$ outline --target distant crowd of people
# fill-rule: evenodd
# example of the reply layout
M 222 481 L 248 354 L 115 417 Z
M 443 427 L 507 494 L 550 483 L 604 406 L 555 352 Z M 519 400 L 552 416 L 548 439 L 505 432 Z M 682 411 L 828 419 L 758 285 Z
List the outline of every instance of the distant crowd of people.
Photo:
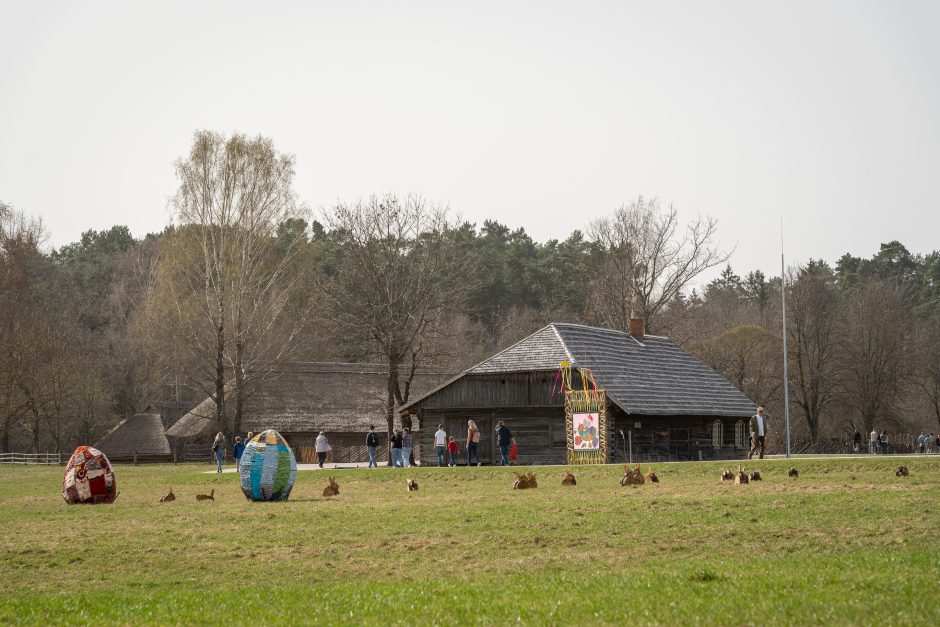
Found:
M 886 431 L 883 430 L 880 435 L 874 427 L 872 431 L 869 435 L 870 443 L 870 454 L 889 454 L 889 437 Z M 857 429 L 855 434 L 859 434 L 859 439 L 861 438 Z M 856 446 L 856 451 L 858 452 L 858 446 Z
M 390 442 L 391 462 L 392 467 L 410 467 L 413 463 L 412 454 L 414 446 L 414 435 L 409 427 L 393 430 Z M 443 424 L 439 424 L 434 436 L 434 443 L 439 467 L 457 466 L 461 449 L 455 437 L 444 430 Z M 501 419 L 497 424 L 495 433 L 497 446 L 500 453 L 500 465 L 510 466 L 516 441 L 508 427 Z M 467 421 L 467 430 L 465 443 L 466 465 L 480 466 L 479 447 L 481 436 L 480 430 L 473 419 Z M 369 459 L 369 468 L 378 467 L 377 458 L 379 439 L 374 426 L 370 426 L 369 431 L 366 436 L 366 443 Z
M 391 463 L 393 467 L 411 467 L 414 463 L 412 455 L 414 447 L 414 434 L 409 427 L 394 429 L 390 442 Z M 434 436 L 435 447 L 439 466 L 457 466 L 461 449 L 454 437 L 447 434 L 441 424 Z M 515 455 L 513 450 L 517 442 L 508 428 L 501 419 L 497 424 L 495 432 L 497 446 L 500 453 L 499 465 L 508 466 Z M 480 466 L 479 445 L 481 438 L 480 430 L 473 419 L 467 421 L 467 431 L 465 444 L 466 464 Z M 378 467 L 377 454 L 379 443 L 379 436 L 374 425 L 369 427 L 365 442 L 369 459 L 368 468 Z M 222 465 L 227 450 L 226 439 L 223 433 L 219 431 L 213 440 L 211 448 L 216 464 L 218 473 L 222 473 Z M 316 438 L 315 447 L 318 465 L 322 468 L 332 448 L 325 433 L 321 431 Z M 238 467 L 247 442 L 254 437 L 254 432 L 248 432 L 244 440 L 236 435 L 233 453 L 236 467 Z
M 925 435 L 922 431 L 917 439 L 918 448 L 919 454 L 929 454 L 932 452 L 940 454 L 940 432 L 937 433 L 935 437 L 931 432 Z
M 889 437 L 887 431 L 878 432 L 874 427 L 869 436 L 869 452 L 872 454 L 887 454 L 890 452 L 889 443 Z M 933 432 L 925 435 L 922 431 L 916 440 L 916 450 L 921 454 L 930 454 L 932 451 L 940 453 L 940 431 L 934 436 Z M 857 428 L 854 433 L 853 440 L 854 449 L 856 453 L 861 451 L 861 446 L 862 436 Z

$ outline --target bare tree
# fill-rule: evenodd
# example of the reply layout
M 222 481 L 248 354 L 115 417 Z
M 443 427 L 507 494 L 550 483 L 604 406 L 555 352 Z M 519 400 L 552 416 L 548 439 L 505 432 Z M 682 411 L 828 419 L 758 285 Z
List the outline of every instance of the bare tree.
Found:
M 910 328 L 909 309 L 903 289 L 898 285 L 889 281 L 873 280 L 856 287 L 847 299 L 844 349 L 840 352 L 842 360 L 843 403 L 857 413 L 866 433 L 872 429 L 876 420 L 891 420 L 897 403 L 908 367 L 906 341 Z
M 694 352 L 742 391 L 760 404 L 766 404 L 768 399 L 774 397 L 782 387 L 781 382 L 782 375 L 779 360 L 771 358 L 782 351 L 780 337 L 757 325 L 741 325 L 732 328 L 693 347 Z
M 677 211 L 672 206 L 663 210 L 657 199 L 646 200 L 641 195 L 637 200 L 621 207 L 611 216 L 593 221 L 588 230 L 589 235 L 605 249 L 606 255 L 601 277 L 596 281 L 592 303 L 597 321 L 605 326 L 628 331 L 630 318 L 634 315 L 644 318 L 649 332 L 657 332 L 660 316 L 664 309 L 679 296 L 692 280 L 706 270 L 726 262 L 729 255 L 720 251 L 714 241 L 717 225 L 715 219 L 699 217 L 684 227 L 680 227 Z
M 348 204 L 342 203 L 323 216 L 343 260 L 337 276 L 323 282 L 319 294 L 325 303 L 328 319 L 352 348 L 360 347 L 383 358 L 388 366 L 386 404 L 388 435 L 393 432 L 395 407 L 408 401 L 413 376 L 429 357 L 424 350 L 431 344 L 429 335 L 448 332 L 440 323 L 447 311 L 460 311 L 474 286 L 469 258 L 457 244 L 453 224 L 449 222 L 446 209 L 430 206 L 415 195 L 400 199 L 392 194 Z
M 246 392 L 246 372 L 263 360 L 277 360 L 292 345 L 294 334 L 278 335 L 273 332 L 288 301 L 291 279 L 290 274 L 296 247 L 278 251 L 276 234 L 279 224 L 301 217 L 291 188 L 294 171 L 293 158 L 276 152 L 269 138 L 250 138 L 237 134 L 227 138 L 216 132 L 197 131 L 189 157 L 176 163 L 180 186 L 174 202 L 178 241 L 174 277 L 174 293 L 181 327 L 187 330 L 187 344 L 211 362 L 211 377 L 201 378 L 215 403 L 218 429 L 239 431 Z M 226 409 L 227 372 L 233 372 L 236 397 L 233 423 L 228 425 Z M 184 311 L 184 305 L 198 307 L 198 318 Z
M 930 305 L 935 308 L 932 314 L 917 323 L 914 336 L 915 374 L 913 378 L 915 388 L 927 405 L 940 428 L 940 310 L 935 302 Z
M 801 408 L 812 442 L 818 442 L 821 416 L 836 398 L 839 383 L 838 360 L 841 308 L 840 298 L 834 283 L 834 278 L 828 268 L 816 265 L 809 267 L 803 267 L 790 274 L 788 294 L 788 345 L 792 399 Z
M 37 291 L 36 284 L 44 262 L 40 248 L 45 240 L 45 232 L 40 221 L 31 219 L 4 203 L 0 203 L 0 356 L 0 449 L 9 450 L 12 431 L 23 424 L 34 434 L 33 445 L 37 445 L 45 401 L 44 394 L 37 388 L 43 382 L 37 375 L 40 363 L 36 339 L 37 333 L 41 328 L 36 319 L 44 310 L 36 304 Z

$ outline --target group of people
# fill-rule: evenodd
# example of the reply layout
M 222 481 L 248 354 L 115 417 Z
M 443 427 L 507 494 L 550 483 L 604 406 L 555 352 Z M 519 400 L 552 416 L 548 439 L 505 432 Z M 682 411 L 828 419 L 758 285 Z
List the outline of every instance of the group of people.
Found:
M 925 436 L 923 432 L 921 432 L 917 439 L 919 454 L 928 454 L 931 452 L 931 448 L 935 448 L 936 452 L 940 454 L 940 432 L 938 432 L 935 438 L 932 433 L 929 433 Z
M 889 451 L 889 440 L 887 432 L 883 430 L 880 435 L 874 427 L 872 431 L 869 435 L 870 441 L 870 454 L 887 454 Z M 859 432 L 856 429 L 857 436 Z
M 409 426 L 394 430 L 390 439 L 391 453 L 391 466 L 396 467 L 412 467 L 412 454 L 414 446 L 414 435 Z M 366 445 L 369 459 L 368 468 L 378 467 L 377 454 L 379 443 L 378 435 L 374 425 L 370 425 L 366 438 Z
M 396 467 L 409 467 L 413 464 L 412 455 L 414 444 L 414 435 L 409 427 L 394 430 L 390 441 L 391 449 L 391 466 Z M 448 435 L 441 423 L 434 435 L 434 441 L 439 467 L 456 466 L 460 448 L 454 436 Z M 497 446 L 500 452 L 500 465 L 510 466 L 511 448 L 516 445 L 515 437 L 501 419 L 497 424 L 496 431 Z M 466 446 L 467 465 L 481 465 L 479 454 L 479 444 L 481 440 L 480 430 L 474 420 L 470 419 L 467 423 Z M 379 441 L 373 424 L 366 436 L 366 445 L 369 458 L 368 468 L 378 467 L 377 456 Z
M 413 463 L 414 434 L 409 427 L 394 430 L 391 440 L 391 466 L 409 468 Z M 443 425 L 439 425 L 434 437 L 439 466 L 456 466 L 460 447 L 453 436 L 448 436 L 444 430 Z M 497 445 L 500 452 L 500 465 L 510 466 L 510 448 L 517 443 L 503 420 L 497 422 L 496 433 Z M 480 431 L 474 420 L 469 419 L 466 439 L 467 465 L 481 465 L 478 450 L 480 439 Z M 366 436 L 366 444 L 369 460 L 368 468 L 378 467 L 377 454 L 379 443 L 378 435 L 373 424 Z M 220 431 L 214 438 L 211 449 L 215 459 L 218 473 L 222 473 L 222 465 L 226 452 L 226 438 Z M 325 433 L 320 431 L 316 439 L 315 448 L 319 467 L 322 468 L 332 448 Z M 249 431 L 245 440 L 236 435 L 233 454 L 237 468 L 247 442 L 255 435 Z
M 211 449 L 215 459 L 217 467 L 217 473 L 222 473 L 222 465 L 226 451 L 226 438 L 222 432 L 218 432 L 213 441 Z M 236 436 L 234 446 L 233 452 L 236 468 L 238 467 L 247 442 L 254 437 L 254 432 L 248 432 L 246 437 L 243 441 L 240 436 Z

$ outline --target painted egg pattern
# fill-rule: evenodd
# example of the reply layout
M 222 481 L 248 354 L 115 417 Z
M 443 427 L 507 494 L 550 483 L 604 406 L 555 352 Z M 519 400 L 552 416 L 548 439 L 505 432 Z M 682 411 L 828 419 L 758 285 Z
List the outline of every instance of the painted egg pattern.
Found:
M 274 501 L 287 499 L 295 482 L 297 469 L 295 456 L 287 442 L 277 431 L 267 430 L 260 433 L 247 442 L 239 464 L 240 484 L 247 499 L 254 501 Z
M 116 481 L 112 466 L 106 456 L 96 448 L 89 446 L 80 446 L 73 453 L 67 465 L 62 484 L 62 497 L 68 504 L 82 504 L 113 503 L 117 496 L 117 490 Z

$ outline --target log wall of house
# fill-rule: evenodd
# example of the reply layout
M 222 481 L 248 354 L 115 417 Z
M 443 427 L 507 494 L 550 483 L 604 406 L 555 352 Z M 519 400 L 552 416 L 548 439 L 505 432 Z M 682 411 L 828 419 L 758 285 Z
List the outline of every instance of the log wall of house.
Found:
M 434 466 L 438 463 L 433 437 L 441 423 L 448 435 L 453 435 L 459 446 L 458 464 L 467 464 L 467 420 L 473 418 L 481 432 L 479 455 L 482 463 L 487 465 L 498 464 L 499 453 L 495 443 L 495 427 L 498 420 L 504 420 L 517 442 L 519 454 L 516 464 L 564 464 L 566 459 L 565 418 L 563 407 L 559 406 L 553 407 L 525 408 L 504 408 L 484 410 L 474 409 L 422 410 L 419 417 L 422 464 Z
M 625 439 L 628 447 L 631 434 L 634 461 L 670 461 L 740 459 L 744 457 L 749 447 L 747 433 L 747 419 L 741 418 L 698 416 L 658 416 L 626 415 L 615 409 L 613 413 L 613 434 L 616 444 L 611 461 L 615 463 L 624 463 L 627 458 L 624 452 Z M 716 421 L 720 424 L 720 440 L 714 440 Z M 624 438 L 620 437 L 620 430 L 624 432 Z M 744 437 L 735 438 L 736 434 Z
M 436 393 L 421 404 L 423 408 L 430 409 L 459 407 L 465 409 L 480 408 L 535 407 L 560 405 L 563 401 L 558 393 L 553 396 L 552 391 L 555 374 L 546 372 L 534 372 L 492 375 L 468 375 Z

